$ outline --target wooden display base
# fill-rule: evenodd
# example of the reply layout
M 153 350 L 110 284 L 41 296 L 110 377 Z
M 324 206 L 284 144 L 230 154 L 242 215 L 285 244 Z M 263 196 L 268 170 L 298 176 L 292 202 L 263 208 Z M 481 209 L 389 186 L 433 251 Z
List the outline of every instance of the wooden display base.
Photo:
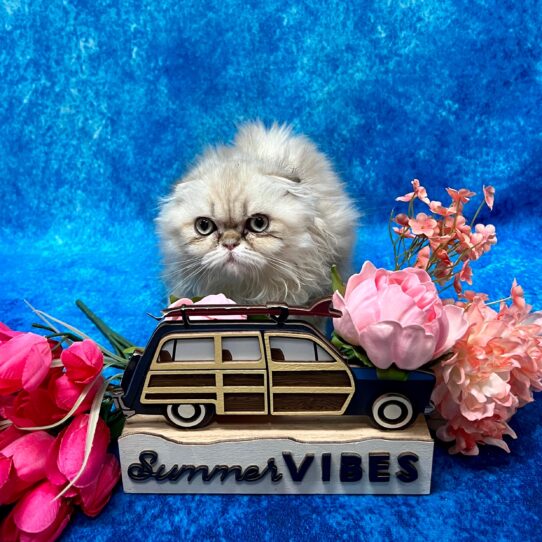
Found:
M 230 494 L 429 494 L 434 444 L 422 415 L 409 429 L 384 433 L 370 426 L 365 418 L 352 416 L 311 418 L 299 417 L 225 417 L 203 429 L 184 431 L 169 426 L 162 417 L 138 415 L 128 419 L 119 443 L 124 490 L 129 493 Z

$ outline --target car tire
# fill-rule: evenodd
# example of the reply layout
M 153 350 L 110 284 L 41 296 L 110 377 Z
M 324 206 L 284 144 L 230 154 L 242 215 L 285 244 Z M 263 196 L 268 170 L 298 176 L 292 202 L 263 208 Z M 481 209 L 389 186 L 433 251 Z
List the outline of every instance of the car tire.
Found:
M 414 410 L 411 401 L 404 395 L 393 393 L 388 393 L 380 396 L 374 401 L 371 410 L 371 418 L 378 427 L 385 430 L 397 430 L 405 428 L 413 422 L 415 418 Z
M 166 406 L 165 417 L 170 424 L 180 429 L 186 429 L 201 428 L 209 424 L 213 419 L 215 411 L 214 405 L 208 404 L 174 404 Z

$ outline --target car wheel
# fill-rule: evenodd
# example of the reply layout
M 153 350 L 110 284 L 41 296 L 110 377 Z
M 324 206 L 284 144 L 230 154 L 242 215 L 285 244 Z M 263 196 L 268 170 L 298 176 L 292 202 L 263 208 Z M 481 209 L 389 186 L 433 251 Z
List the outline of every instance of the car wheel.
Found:
M 188 429 L 199 427 L 203 427 L 209 423 L 213 419 L 215 411 L 213 405 L 209 404 L 177 404 L 173 405 L 168 405 L 166 408 L 165 416 L 168 421 L 177 428 Z
M 372 419 L 378 427 L 388 430 L 401 429 L 407 427 L 414 419 L 414 411 L 411 401 L 405 396 L 398 394 L 390 393 L 379 396 L 373 403 L 371 411 Z

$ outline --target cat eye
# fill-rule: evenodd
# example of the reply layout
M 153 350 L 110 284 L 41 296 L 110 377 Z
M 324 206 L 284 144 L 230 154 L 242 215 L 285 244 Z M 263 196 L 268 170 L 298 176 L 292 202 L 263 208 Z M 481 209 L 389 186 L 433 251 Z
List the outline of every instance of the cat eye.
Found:
M 246 227 L 249 231 L 257 233 L 263 232 L 268 228 L 269 224 L 269 220 L 267 216 L 259 214 L 260 215 L 255 215 L 249 218 L 246 223 Z
M 194 224 L 196 232 L 203 236 L 209 235 L 217 229 L 215 223 L 211 219 L 204 217 L 200 217 L 196 219 L 195 224 Z

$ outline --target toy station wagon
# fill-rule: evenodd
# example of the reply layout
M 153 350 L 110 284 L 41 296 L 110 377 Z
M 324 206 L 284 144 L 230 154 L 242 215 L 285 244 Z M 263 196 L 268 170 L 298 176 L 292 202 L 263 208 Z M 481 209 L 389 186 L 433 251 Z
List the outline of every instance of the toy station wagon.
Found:
M 341 313 L 331 307 L 331 301 L 328 297 L 308 309 L 276 304 L 257 306 L 223 305 L 191 305 L 164 311 L 166 318 L 158 325 L 142 355 L 133 354 L 122 381 L 123 396 L 120 401 L 123 409 L 142 414 L 162 414 L 174 426 L 185 429 L 205 426 L 217 415 L 316 415 L 320 416 L 369 415 L 377 427 L 388 430 L 406 428 L 428 405 L 435 378 L 431 372 L 411 371 L 406 381 L 378 379 L 376 369 L 349 364 L 328 340 L 314 327 L 306 321 L 288 319 L 291 315 L 338 317 Z M 198 320 L 193 317 L 238 315 L 257 316 L 259 320 Z

